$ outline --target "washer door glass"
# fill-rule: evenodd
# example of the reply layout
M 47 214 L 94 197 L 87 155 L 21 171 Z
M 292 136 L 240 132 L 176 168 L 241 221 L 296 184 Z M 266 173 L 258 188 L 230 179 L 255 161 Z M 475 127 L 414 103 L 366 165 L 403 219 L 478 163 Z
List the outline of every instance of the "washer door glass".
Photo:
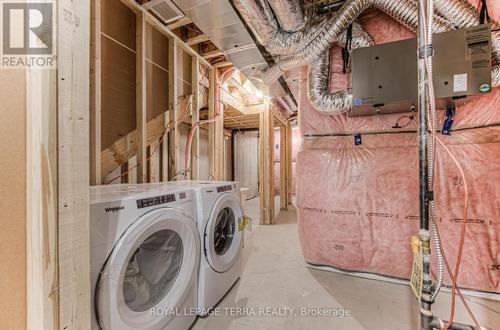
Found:
M 178 275 L 182 264 L 183 252 L 182 240 L 176 232 L 169 229 L 156 232 L 141 243 L 129 261 L 125 273 L 123 285 L 123 293 L 125 302 L 130 309 L 137 312 L 140 312 L 148 310 L 156 305 L 168 294 Z
M 166 329 L 176 315 L 170 314 L 159 317 L 152 315 L 151 308 L 172 311 L 188 301 L 191 306 L 196 306 L 192 288 L 197 284 L 197 270 L 199 266 L 200 249 L 199 232 L 193 219 L 174 209 L 168 208 L 162 208 L 150 212 L 139 218 L 126 229 L 114 247 L 108 259 L 101 270 L 100 275 L 96 288 L 96 302 L 97 321 L 102 329 L 118 329 L 122 330 L 141 329 Z
M 241 204 L 239 198 L 229 192 L 220 196 L 215 203 L 206 225 L 205 230 L 204 248 L 208 263 L 217 272 L 225 272 L 235 263 L 239 255 L 242 243 L 243 233 L 238 227 L 238 222 L 242 217 Z
M 215 225 L 214 232 L 214 244 L 215 252 L 219 255 L 223 255 L 227 252 L 230 247 L 233 240 L 236 228 L 236 221 L 234 213 L 232 209 L 228 207 L 225 207 L 218 213 Z

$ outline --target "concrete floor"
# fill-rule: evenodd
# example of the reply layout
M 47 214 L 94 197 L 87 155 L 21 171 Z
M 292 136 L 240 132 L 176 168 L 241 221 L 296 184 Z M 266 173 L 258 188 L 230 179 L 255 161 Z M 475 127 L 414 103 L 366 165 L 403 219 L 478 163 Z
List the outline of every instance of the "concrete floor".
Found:
M 322 329 L 418 330 L 418 305 L 408 286 L 358 278 L 346 275 L 306 268 L 298 240 L 295 209 L 278 213 L 277 225 L 271 226 L 254 225 L 259 222 L 259 203 L 258 198 L 249 201 L 246 212 L 253 220 L 253 231 L 246 233 L 244 252 L 244 272 L 241 278 L 218 306 L 217 312 L 221 315 L 214 315 L 198 319 L 191 329 L 223 330 L 228 329 L 301 329 L 305 330 Z M 468 297 L 469 304 L 482 325 L 500 330 L 500 302 L 490 300 Z M 450 293 L 441 293 L 433 310 L 444 319 L 449 315 Z M 468 317 L 462 305 L 457 303 L 456 322 L 469 322 Z M 310 315 L 318 310 L 331 316 Z M 348 311 L 352 315 L 340 317 L 339 313 Z M 281 310 L 277 308 L 289 308 L 294 310 Z M 274 315 L 280 311 L 282 315 Z M 277 211 L 279 207 L 277 198 Z

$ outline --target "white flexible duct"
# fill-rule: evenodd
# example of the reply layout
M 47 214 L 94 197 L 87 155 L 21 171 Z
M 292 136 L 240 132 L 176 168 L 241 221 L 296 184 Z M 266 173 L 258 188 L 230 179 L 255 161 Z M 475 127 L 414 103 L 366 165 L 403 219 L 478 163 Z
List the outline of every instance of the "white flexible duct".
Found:
M 283 30 L 289 32 L 295 32 L 303 28 L 306 22 L 306 18 L 302 9 L 302 1 L 300 0 L 295 1 L 291 0 L 268 0 L 270 5 L 271 6 L 282 29 Z
M 328 24 L 321 32 L 316 39 L 311 42 L 304 50 L 287 59 L 282 60 L 264 72 L 261 78 L 266 84 L 270 84 L 280 77 L 282 73 L 291 69 L 310 64 L 325 53 L 329 49 L 331 44 L 337 42 L 340 35 L 363 11 L 370 7 L 374 7 L 384 12 L 411 30 L 415 32 L 418 22 L 418 12 L 416 3 L 412 0 L 347 0 L 335 16 L 329 20 Z M 438 19 L 435 23 L 435 32 L 447 31 L 453 29 L 453 25 L 446 21 Z
M 345 90 L 333 93 L 330 93 L 329 87 L 330 67 L 329 49 L 325 55 L 311 64 L 309 68 L 308 83 L 307 88 L 309 100 L 311 104 L 318 112 L 330 114 L 336 114 L 346 112 L 350 110 L 352 106 L 352 95 L 350 90 Z M 371 46 L 375 43 L 372 38 L 358 23 L 354 22 L 352 33 L 352 49 Z M 343 32 L 338 43 L 345 43 L 347 33 Z

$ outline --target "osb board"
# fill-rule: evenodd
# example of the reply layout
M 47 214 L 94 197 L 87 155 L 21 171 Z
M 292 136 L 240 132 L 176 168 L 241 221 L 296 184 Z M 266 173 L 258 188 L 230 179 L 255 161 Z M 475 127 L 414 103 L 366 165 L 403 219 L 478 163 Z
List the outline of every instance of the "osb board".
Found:
M 114 142 L 134 130 L 136 126 L 135 99 L 136 92 L 135 85 L 136 78 L 135 63 L 136 59 L 135 54 L 110 39 L 102 37 L 102 87 L 101 91 L 102 103 L 101 109 L 102 141 L 102 150 L 106 149 Z
M 0 207 L 1 212 L 0 221 L 2 229 L 0 233 L 0 249 L 2 257 L 0 265 L 0 315 L 1 329 L 25 329 L 26 325 L 26 202 L 25 178 L 26 174 L 26 138 L 26 120 L 25 115 L 26 111 L 25 96 L 25 70 L 2 70 L 0 76 L 0 101 L 2 105 L 2 114 L 0 122 L 0 137 L 2 141 L 2 153 L 9 156 L 0 159 Z
M 128 7 L 119 0 L 105 0 L 101 2 L 102 32 L 107 35 L 130 48 L 136 51 L 136 39 L 135 35 L 136 29 L 136 20 L 135 13 L 131 11 Z
M 146 70 L 147 100 L 147 120 L 149 121 L 160 115 L 168 109 L 168 39 L 156 29 L 148 25 L 146 32 L 146 50 L 147 66 Z

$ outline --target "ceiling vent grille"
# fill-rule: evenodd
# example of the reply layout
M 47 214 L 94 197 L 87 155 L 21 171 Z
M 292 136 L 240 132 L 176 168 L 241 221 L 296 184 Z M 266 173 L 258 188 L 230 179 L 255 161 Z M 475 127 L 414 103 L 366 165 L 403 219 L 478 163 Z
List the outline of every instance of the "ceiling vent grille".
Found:
M 151 0 L 143 5 L 146 9 L 152 12 L 166 23 L 169 23 L 185 16 L 181 10 L 170 0 Z

